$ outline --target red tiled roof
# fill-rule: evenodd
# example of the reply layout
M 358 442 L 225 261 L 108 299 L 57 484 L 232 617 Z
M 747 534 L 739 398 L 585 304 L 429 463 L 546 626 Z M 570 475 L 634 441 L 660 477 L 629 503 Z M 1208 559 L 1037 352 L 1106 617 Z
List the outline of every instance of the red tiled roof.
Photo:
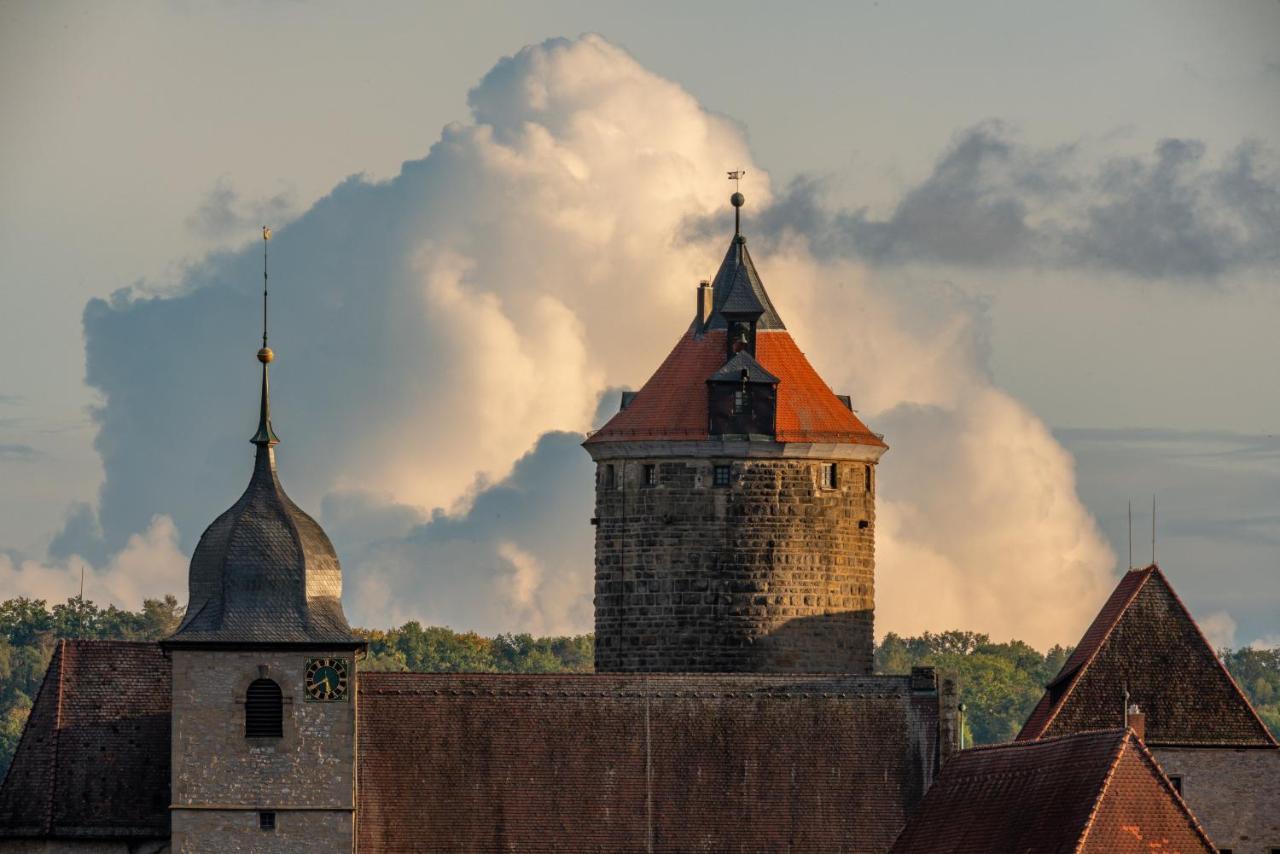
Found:
M 427 840 L 435 851 L 885 851 L 916 804 L 936 766 L 937 695 L 911 693 L 909 677 L 777 676 L 742 674 L 642 674 L 540 675 L 362 673 L 359 680 L 359 851 L 418 851 Z
M 1146 743 L 1154 745 L 1216 745 L 1274 747 L 1277 743 L 1236 684 L 1159 568 L 1154 566 L 1127 571 L 1016 737 L 1025 740 L 1118 725 L 1123 721 L 1125 691 L 1146 715 Z
M 62 640 L 58 643 L 8 772 L 0 789 L 0 837 L 63 837 L 130 840 L 168 838 L 169 829 L 170 732 L 171 670 L 157 643 Z
M 706 380 L 726 362 L 725 331 L 713 330 L 698 334 L 691 328 L 627 406 L 588 439 L 587 444 L 607 441 L 650 440 L 701 440 L 709 438 L 708 394 Z M 780 442 L 835 442 L 885 447 L 885 443 L 839 400 L 810 364 L 786 330 L 758 330 L 755 357 L 762 367 L 779 378 L 775 439 Z
M 1120 729 L 1083 733 L 1057 738 L 972 749 L 952 757 L 893 846 L 890 854 L 988 854 L 992 852 L 1168 852 L 1215 852 L 1214 847 L 1149 752 L 1132 733 Z

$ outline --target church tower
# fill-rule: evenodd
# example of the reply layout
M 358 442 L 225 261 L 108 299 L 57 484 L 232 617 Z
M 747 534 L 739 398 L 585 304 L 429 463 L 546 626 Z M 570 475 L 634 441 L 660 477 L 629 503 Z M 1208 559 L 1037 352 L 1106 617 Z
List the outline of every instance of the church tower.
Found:
M 698 286 L 696 317 L 670 354 L 639 392 L 623 394 L 621 411 L 583 444 L 597 464 L 595 590 L 597 671 L 872 672 L 873 665 L 875 466 L 888 446 L 856 417 L 848 398 L 835 395 L 797 347 L 764 288 L 739 227 L 743 194 L 734 192 L 735 233 L 714 281 Z
M 321 527 L 286 496 L 277 473 L 268 384 L 268 365 L 273 359 L 265 329 L 266 287 L 264 242 L 264 324 L 260 410 L 253 472 L 243 496 L 205 530 L 190 560 L 188 608 L 179 629 L 162 643 L 172 661 L 171 815 L 173 851 L 353 851 L 356 750 L 355 658 L 365 645 L 352 634 L 341 606 L 341 569 L 333 547 Z

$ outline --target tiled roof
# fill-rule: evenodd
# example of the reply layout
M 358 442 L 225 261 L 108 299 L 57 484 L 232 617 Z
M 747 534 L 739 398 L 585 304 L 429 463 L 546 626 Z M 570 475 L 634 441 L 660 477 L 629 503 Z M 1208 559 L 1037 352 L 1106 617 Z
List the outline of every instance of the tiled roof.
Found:
M 700 334 L 691 328 L 627 406 L 587 440 L 587 444 L 608 441 L 649 440 L 700 440 L 709 438 L 707 379 L 725 364 L 726 332 L 713 330 Z M 780 442 L 829 442 L 885 446 L 831 390 L 813 368 L 786 330 L 757 332 L 755 360 L 779 380 L 775 439 Z
M 354 639 L 341 606 L 341 568 L 331 542 L 321 527 L 286 496 L 276 471 L 274 451 L 265 441 L 259 444 L 250 483 L 238 501 L 214 521 L 203 534 L 192 556 L 189 577 L 189 601 L 185 618 L 176 633 L 165 643 L 352 643 Z
M 434 850 L 605 851 L 885 851 L 914 806 L 936 766 L 937 694 L 911 694 L 909 677 L 794 676 L 679 674 L 493 675 L 362 673 L 360 680 L 359 851 L 411 851 L 429 839 Z
M 891 854 L 988 854 L 992 852 L 1115 852 L 1215 852 L 1213 845 L 1143 744 L 1129 731 L 1118 729 L 966 750 L 950 760 L 891 849 Z
M 133 840 L 169 837 L 170 719 L 170 667 L 157 644 L 101 641 L 59 641 L 6 778 L 0 788 L 0 837 L 60 837 Z
M 1138 705 L 1146 717 L 1145 743 L 1152 745 L 1216 745 L 1250 747 L 1276 747 L 1276 742 L 1232 678 L 1157 565 L 1127 572 L 1033 711 L 1017 738 L 1024 740 L 1122 725 L 1127 690 L 1130 702 Z

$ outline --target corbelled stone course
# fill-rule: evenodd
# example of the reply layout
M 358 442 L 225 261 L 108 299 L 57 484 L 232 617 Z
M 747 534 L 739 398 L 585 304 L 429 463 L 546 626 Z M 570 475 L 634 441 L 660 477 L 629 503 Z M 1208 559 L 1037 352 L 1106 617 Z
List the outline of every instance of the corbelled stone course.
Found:
M 649 671 L 870 672 L 872 668 L 874 589 L 874 490 L 871 464 L 784 459 L 605 459 L 599 459 L 596 493 L 596 668 L 602 671 Z M 836 486 L 822 487 L 822 466 L 836 465 Z M 729 466 L 729 485 L 715 486 L 715 466 Z M 646 484 L 646 466 L 653 466 L 653 485 Z

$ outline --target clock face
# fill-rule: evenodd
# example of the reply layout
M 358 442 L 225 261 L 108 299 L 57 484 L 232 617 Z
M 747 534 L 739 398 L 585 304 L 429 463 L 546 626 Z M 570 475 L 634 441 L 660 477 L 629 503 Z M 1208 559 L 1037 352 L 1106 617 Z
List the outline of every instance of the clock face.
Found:
M 305 688 L 308 701 L 327 702 L 345 700 L 347 695 L 349 666 L 347 659 L 339 658 L 308 659 L 305 674 Z

